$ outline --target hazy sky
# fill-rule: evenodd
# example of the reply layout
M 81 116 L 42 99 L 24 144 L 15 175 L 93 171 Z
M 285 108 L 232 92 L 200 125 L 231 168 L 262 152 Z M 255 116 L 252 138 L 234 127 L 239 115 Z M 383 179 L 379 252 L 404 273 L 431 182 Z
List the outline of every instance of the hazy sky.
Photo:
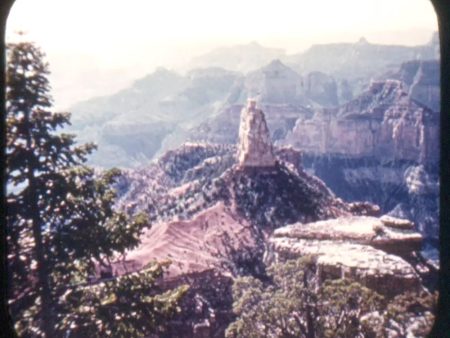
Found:
M 314 43 L 339 42 L 355 42 L 362 36 L 375 43 L 414 45 L 426 43 L 437 28 L 436 15 L 429 0 L 220 0 L 28 0 L 16 0 L 7 22 L 7 40 L 13 40 L 15 31 L 22 30 L 45 51 L 51 67 L 53 92 L 56 108 L 65 108 L 74 102 L 98 95 L 110 94 L 152 71 L 158 66 L 176 69 L 181 68 L 192 57 L 206 52 L 215 47 L 257 41 L 265 46 L 283 48 L 289 53 L 301 52 Z

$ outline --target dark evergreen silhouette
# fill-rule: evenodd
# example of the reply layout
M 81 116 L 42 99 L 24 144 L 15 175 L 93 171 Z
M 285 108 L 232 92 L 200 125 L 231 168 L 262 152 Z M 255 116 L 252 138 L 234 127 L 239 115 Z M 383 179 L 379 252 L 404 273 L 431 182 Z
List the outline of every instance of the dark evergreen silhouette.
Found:
M 136 336 L 163 330 L 168 316 L 175 311 L 177 302 L 184 292 L 185 287 L 165 292 L 156 288 L 156 280 L 163 274 L 163 265 L 153 264 L 139 274 L 125 276 L 97 285 L 89 285 L 88 281 L 98 267 L 107 266 L 112 258 L 116 258 L 139 243 L 139 236 L 143 227 L 148 226 L 148 219 L 141 214 L 130 217 L 113 209 L 113 205 L 116 195 L 112 186 L 120 172 L 116 169 L 96 174 L 93 169 L 84 165 L 86 158 L 96 147 L 92 144 L 76 146 L 74 135 L 62 133 L 59 129 L 69 124 L 70 113 L 52 113 L 52 102 L 48 78 L 49 68 L 40 49 L 30 42 L 21 42 L 7 45 L 6 93 L 7 133 L 6 157 L 7 195 L 7 225 L 9 284 L 8 294 L 10 310 L 18 333 L 22 336 L 67 337 L 90 337 L 111 335 L 120 336 Z

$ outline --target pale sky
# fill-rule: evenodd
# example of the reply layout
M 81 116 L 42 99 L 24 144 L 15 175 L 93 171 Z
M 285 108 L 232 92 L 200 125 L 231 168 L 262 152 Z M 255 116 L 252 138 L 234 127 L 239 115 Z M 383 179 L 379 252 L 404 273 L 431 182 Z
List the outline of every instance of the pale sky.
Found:
M 93 96 L 110 94 L 153 71 L 158 66 L 164 66 L 170 69 L 179 69 L 193 57 L 217 47 L 257 41 L 264 46 L 282 48 L 291 53 L 303 51 L 314 43 L 343 42 L 356 42 L 362 35 L 373 43 L 414 45 L 426 43 L 437 28 L 437 19 L 430 0 L 206 0 L 16 0 L 7 22 L 7 40 L 13 40 L 15 31 L 22 30 L 46 52 L 52 73 L 51 79 L 56 108 L 63 109 L 73 103 Z

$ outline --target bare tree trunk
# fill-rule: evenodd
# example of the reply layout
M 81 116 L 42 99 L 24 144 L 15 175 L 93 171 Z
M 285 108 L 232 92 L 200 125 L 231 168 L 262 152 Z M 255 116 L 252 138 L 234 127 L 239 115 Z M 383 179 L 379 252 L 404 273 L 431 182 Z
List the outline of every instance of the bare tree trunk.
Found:
M 312 313 L 314 309 L 313 308 L 310 304 L 310 300 L 306 299 L 307 303 L 306 308 L 306 318 L 307 334 L 307 338 L 315 338 L 315 334 L 314 317 Z M 303 275 L 303 281 L 305 289 L 308 290 L 309 284 L 308 286 L 308 281 L 307 272 L 305 271 Z
M 40 315 L 42 320 L 41 325 L 41 330 L 46 338 L 55 338 L 55 335 L 53 319 L 53 308 L 51 298 L 51 292 L 49 284 L 49 280 L 48 265 L 46 261 L 44 243 L 42 235 L 42 223 L 39 212 L 38 198 L 36 188 L 36 179 L 34 171 L 35 169 L 34 163 L 30 163 L 34 159 L 32 154 L 26 166 L 27 167 L 28 193 L 27 195 L 30 217 L 32 221 L 32 229 L 35 246 L 34 250 L 37 263 L 38 283 L 38 294 L 41 299 Z M 26 113 L 25 116 L 28 127 L 26 137 L 27 149 L 33 149 L 31 134 L 31 124 L 29 121 L 30 113 Z
M 307 338 L 315 338 L 315 334 L 314 319 L 312 315 L 312 307 L 308 304 L 306 308 L 306 312 L 307 330 Z
M 39 214 L 37 207 L 37 199 L 34 195 L 33 183 L 29 179 L 29 194 L 31 210 L 33 235 L 35 244 L 35 252 L 37 264 L 38 280 L 38 284 L 39 288 L 38 293 L 41 299 L 41 306 L 40 313 L 42 320 L 41 329 L 46 338 L 55 338 L 56 336 L 54 331 L 53 314 L 53 308 L 51 298 L 51 291 L 49 285 L 49 281 L 48 264 L 47 264 L 44 251 L 45 251 Z M 31 172 L 28 176 L 32 176 Z

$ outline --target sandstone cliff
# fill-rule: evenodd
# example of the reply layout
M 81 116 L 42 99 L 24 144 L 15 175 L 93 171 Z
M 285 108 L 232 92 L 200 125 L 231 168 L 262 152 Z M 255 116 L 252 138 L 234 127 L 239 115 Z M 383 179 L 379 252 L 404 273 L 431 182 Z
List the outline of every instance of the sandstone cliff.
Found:
M 367 90 L 362 95 L 337 109 L 322 110 L 310 119 L 299 119 L 292 130 L 280 144 L 289 144 L 307 153 L 337 155 L 344 155 L 348 157 L 373 157 L 378 159 L 400 161 L 412 161 L 416 163 L 437 163 L 439 159 L 439 115 L 423 105 L 411 99 L 400 81 L 388 80 L 383 82 L 373 82 Z

